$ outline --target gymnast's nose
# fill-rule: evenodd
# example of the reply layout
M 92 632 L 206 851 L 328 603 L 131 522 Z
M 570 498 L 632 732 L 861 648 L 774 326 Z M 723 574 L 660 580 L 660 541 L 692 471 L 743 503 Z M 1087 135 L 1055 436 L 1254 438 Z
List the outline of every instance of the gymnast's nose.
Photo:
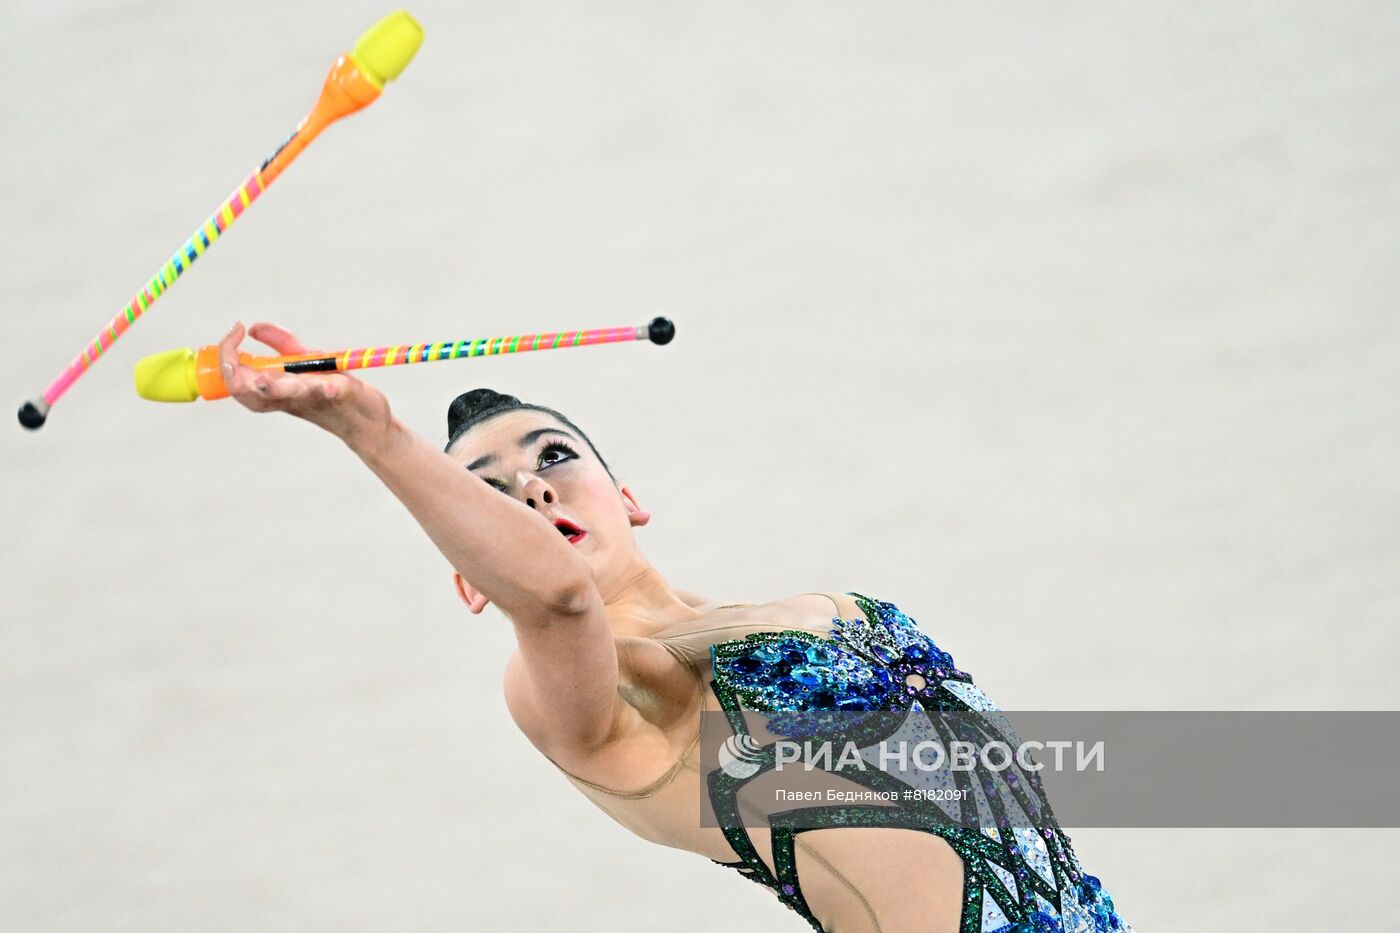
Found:
M 544 480 L 537 476 L 532 475 L 524 481 L 521 487 L 527 506 L 538 511 L 547 506 L 551 506 L 557 503 L 558 499 L 556 493 Z

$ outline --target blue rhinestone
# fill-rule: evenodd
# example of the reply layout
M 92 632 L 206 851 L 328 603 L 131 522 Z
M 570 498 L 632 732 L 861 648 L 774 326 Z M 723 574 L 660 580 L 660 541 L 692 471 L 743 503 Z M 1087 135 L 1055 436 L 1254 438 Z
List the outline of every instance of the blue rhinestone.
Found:
M 830 664 L 834 657 L 831 651 L 824 646 L 815 645 L 808 648 L 805 653 L 808 663 L 820 666 Z
M 764 644 L 754 651 L 751 656 L 757 658 L 763 662 L 770 663 L 777 661 L 781 656 L 779 651 L 773 644 Z
M 926 659 L 928 655 L 924 648 L 917 644 L 908 646 L 904 653 L 907 658 L 914 661 L 921 661 Z
M 889 664 L 895 659 L 895 655 L 893 651 L 882 644 L 873 644 L 871 650 L 878 660 L 885 664 Z
M 836 698 L 833 693 L 827 690 L 819 690 L 813 692 L 809 699 L 812 707 L 818 709 L 833 709 L 836 705 Z
M 821 682 L 821 677 L 818 672 L 807 666 L 801 666 L 792 668 L 791 677 L 799 683 L 810 686 Z
M 732 668 L 738 673 L 742 675 L 748 675 L 755 674 L 763 668 L 763 662 L 757 658 L 746 656 L 741 656 L 733 660 L 731 664 Z

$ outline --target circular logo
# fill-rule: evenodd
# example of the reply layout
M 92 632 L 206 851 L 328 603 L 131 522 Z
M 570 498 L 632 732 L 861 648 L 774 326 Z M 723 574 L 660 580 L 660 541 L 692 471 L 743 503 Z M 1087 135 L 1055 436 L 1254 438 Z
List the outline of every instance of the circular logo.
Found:
M 722 770 L 728 775 L 737 779 L 746 779 L 757 773 L 761 766 L 762 749 L 758 742 L 749 734 L 737 734 L 725 739 L 718 752 L 718 759 Z

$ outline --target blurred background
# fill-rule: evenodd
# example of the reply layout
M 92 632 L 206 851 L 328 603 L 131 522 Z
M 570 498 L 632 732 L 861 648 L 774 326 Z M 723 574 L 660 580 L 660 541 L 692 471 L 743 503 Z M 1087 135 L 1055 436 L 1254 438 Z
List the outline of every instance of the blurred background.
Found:
M 337 440 L 285 416 L 255 416 L 230 403 L 159 406 L 134 397 L 131 366 L 148 352 L 215 342 L 235 320 L 280 322 L 316 347 L 386 344 L 637 323 L 664 312 L 679 328 L 670 347 L 610 347 L 372 373 L 403 420 L 440 442 L 451 397 L 481 384 L 559 408 L 581 425 L 655 518 L 639 540 L 671 584 L 732 602 L 817 590 L 860 590 L 900 604 L 1006 709 L 1397 709 L 1400 647 L 1400 286 L 1395 259 L 1400 242 L 1400 8 L 1387 3 L 998 4 L 994 10 L 925 3 L 414 3 L 427 38 L 417 59 L 375 106 L 334 126 L 56 407 L 42 433 L 0 429 L 4 583 L 0 614 L 0 927 L 15 930 L 385 930 L 792 931 L 799 923 L 766 892 L 699 858 L 636 840 L 579 796 L 510 724 L 498 684 L 513 638 L 500 615 L 469 616 L 452 593 L 449 568 L 409 516 Z M 224 4 L 17 0 L 0 85 L 5 145 L 0 153 L 0 338 L 17 353 L 3 381 L 14 406 L 41 389 L 305 113 L 333 59 L 390 7 L 366 1 Z M 1380 924 L 1367 891 L 1392 884 L 1396 831 L 1069 829 L 1079 853 L 1140 931 L 1356 929 Z

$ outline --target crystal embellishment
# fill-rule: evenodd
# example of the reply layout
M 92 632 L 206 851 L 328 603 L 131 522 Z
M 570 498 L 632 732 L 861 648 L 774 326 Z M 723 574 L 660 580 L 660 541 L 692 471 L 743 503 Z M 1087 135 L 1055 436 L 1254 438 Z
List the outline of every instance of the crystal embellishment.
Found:
M 994 714 L 991 722 L 1006 722 L 995 705 L 930 637 L 894 605 L 854 594 L 862 618 L 834 619 L 828 636 L 803 631 L 762 632 L 711 646 L 712 688 L 722 708 L 732 714 L 747 709 L 767 714 L 771 733 L 793 737 L 816 735 L 831 721 L 831 711 L 974 711 Z M 959 933 L 1132 933 L 1095 876 L 1084 874 L 1033 773 L 1030 780 L 971 781 L 972 799 L 981 829 L 930 823 L 900 808 L 822 807 L 823 821 L 831 826 L 897 826 L 939 834 L 964 862 L 964 901 Z M 721 815 L 722 830 L 743 861 L 729 865 L 778 894 L 780 900 L 821 931 L 804 898 L 793 858 L 779 856 L 772 870 L 757 853 L 740 821 L 726 822 Z M 737 794 L 747 780 L 726 776 L 718 769 L 707 778 L 716 815 L 737 814 Z M 772 826 L 774 853 L 792 852 L 793 829 Z

